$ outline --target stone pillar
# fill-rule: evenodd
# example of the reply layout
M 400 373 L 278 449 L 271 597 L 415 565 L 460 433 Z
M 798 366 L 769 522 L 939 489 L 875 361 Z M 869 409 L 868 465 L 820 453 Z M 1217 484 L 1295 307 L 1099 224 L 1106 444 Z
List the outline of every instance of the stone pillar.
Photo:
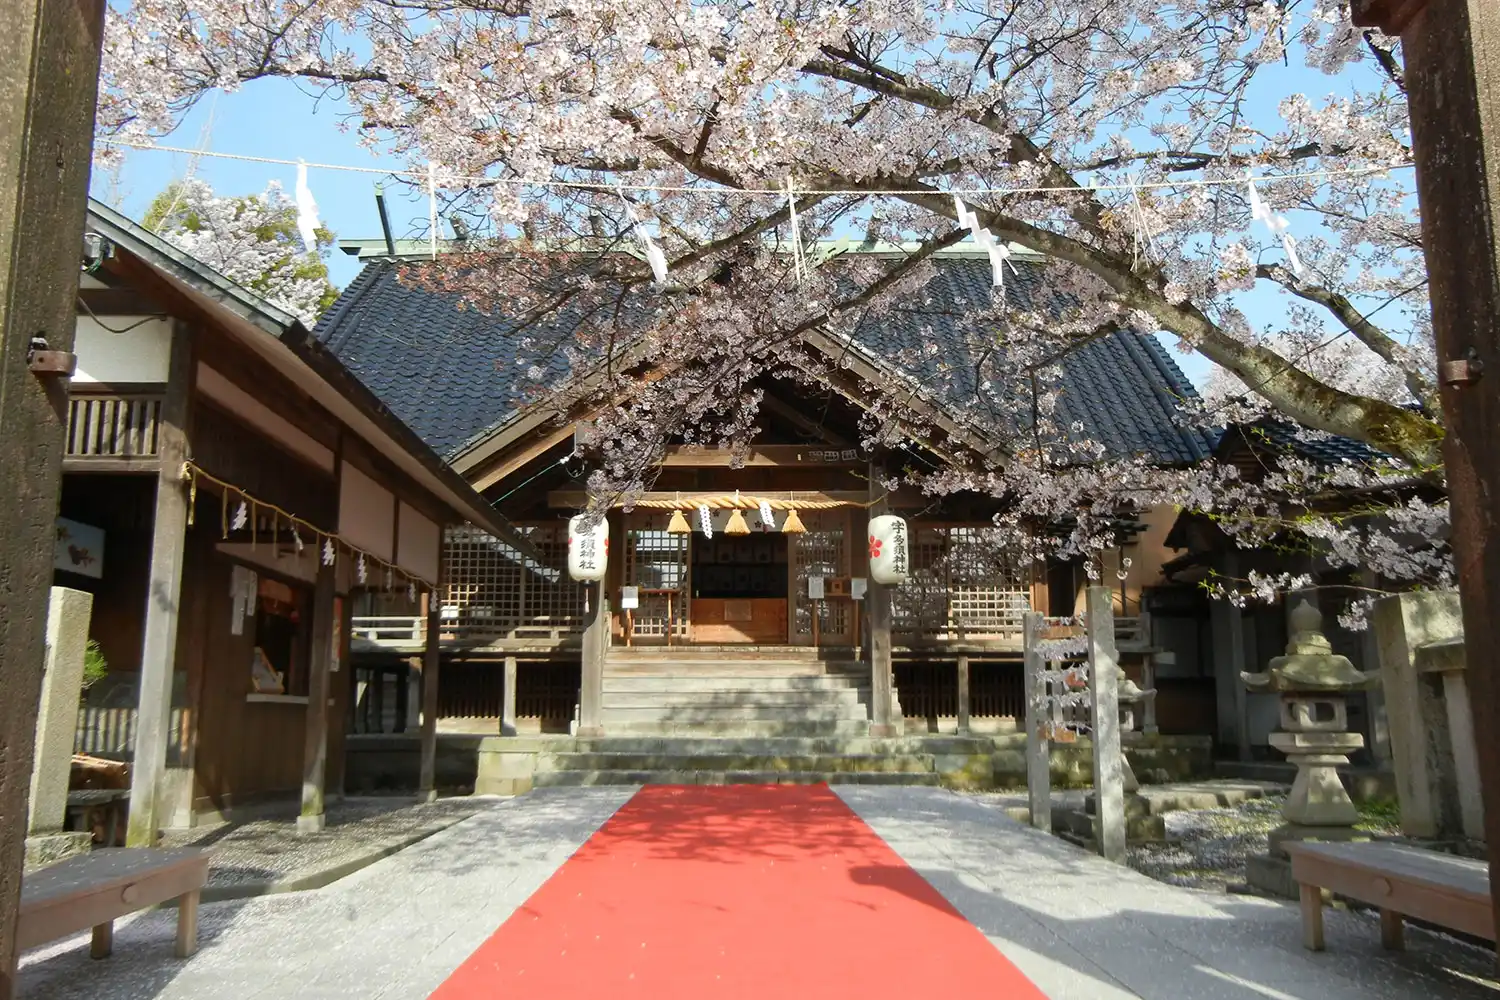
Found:
M 970 658 L 966 655 L 960 655 L 957 659 L 957 733 L 967 735 L 970 731 Z
M 604 735 L 602 712 L 603 674 L 609 639 L 609 614 L 605 605 L 606 593 L 602 582 L 584 584 L 588 603 L 582 640 L 581 681 L 576 735 L 586 737 L 598 737 Z
M 518 734 L 516 721 L 517 705 L 518 662 L 516 656 L 506 656 L 504 662 L 503 689 L 503 700 L 501 714 L 500 731 L 502 736 L 514 736 Z
M 330 688 L 330 672 L 334 655 L 333 645 L 338 635 L 335 619 L 335 568 L 319 559 L 311 621 L 311 653 L 305 722 L 301 808 L 297 823 L 297 833 L 314 833 L 322 831 L 326 824 L 325 799 L 325 782 L 328 751 L 328 707 Z
M 63 587 L 51 587 L 46 626 L 46 658 L 36 724 L 36 739 L 32 770 L 27 830 L 29 836 L 61 832 L 64 824 L 86 649 L 88 643 L 92 594 Z
M 1468 805 L 1460 789 L 1459 771 L 1465 771 L 1475 800 L 1479 797 L 1474 737 L 1463 673 L 1462 619 L 1457 591 L 1405 593 L 1380 600 L 1374 608 L 1373 621 L 1386 700 L 1392 757 L 1404 834 L 1430 838 L 1483 835 L 1473 824 L 1483 819 L 1478 800 Z M 1471 814 L 1465 823 L 1465 805 Z
M 1112 596 L 1108 587 L 1090 586 L 1086 596 L 1088 639 L 1088 656 L 1091 691 L 1091 718 L 1094 776 L 1094 805 L 1099 853 L 1108 860 L 1123 864 L 1126 856 L 1125 795 L 1125 762 L 1122 754 L 1118 692 L 1119 667 L 1114 634 Z
M 1024 613 L 1023 619 L 1026 762 L 1030 822 L 1032 826 L 1047 832 L 1052 832 L 1050 774 L 1050 741 L 1044 734 L 1044 726 L 1048 725 L 1046 684 L 1043 675 L 1045 664 L 1039 647 L 1044 617 L 1035 611 Z

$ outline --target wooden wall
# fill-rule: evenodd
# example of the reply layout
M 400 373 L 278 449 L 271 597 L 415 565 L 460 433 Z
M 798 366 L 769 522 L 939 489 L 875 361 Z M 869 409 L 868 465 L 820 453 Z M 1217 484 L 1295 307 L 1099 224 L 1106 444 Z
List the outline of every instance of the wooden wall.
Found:
M 211 509 L 215 499 L 201 496 L 198 524 L 190 530 L 182 590 L 184 601 L 178 639 L 178 668 L 186 670 L 196 734 L 195 810 L 210 806 L 221 810 L 270 793 L 294 793 L 300 790 L 306 705 L 294 703 L 258 703 L 245 700 L 251 689 L 250 668 L 254 639 L 249 621 L 240 635 L 232 635 L 230 585 L 232 561 L 213 549 L 218 537 L 218 520 L 202 518 L 205 501 Z

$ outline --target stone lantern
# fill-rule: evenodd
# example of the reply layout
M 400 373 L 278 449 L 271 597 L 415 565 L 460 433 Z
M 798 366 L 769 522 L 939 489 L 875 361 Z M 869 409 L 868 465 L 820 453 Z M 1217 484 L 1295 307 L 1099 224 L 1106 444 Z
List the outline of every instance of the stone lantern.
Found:
M 1359 814 L 1338 776 L 1337 767 L 1350 764 L 1347 755 L 1363 747 L 1363 735 L 1348 731 L 1346 697 L 1352 691 L 1368 689 L 1378 681 L 1378 673 L 1359 672 L 1347 657 L 1333 654 L 1330 642 L 1321 631 L 1322 614 L 1304 599 L 1289 616 L 1293 634 L 1284 655 L 1271 660 L 1265 672 L 1244 672 L 1241 679 L 1252 692 L 1274 691 L 1280 694 L 1280 730 L 1270 736 L 1271 745 L 1285 754 L 1298 770 L 1282 815 L 1292 827 L 1319 828 L 1305 832 L 1305 840 L 1338 835 L 1333 828 L 1353 828 Z M 1284 828 L 1274 840 L 1298 839 L 1295 831 Z

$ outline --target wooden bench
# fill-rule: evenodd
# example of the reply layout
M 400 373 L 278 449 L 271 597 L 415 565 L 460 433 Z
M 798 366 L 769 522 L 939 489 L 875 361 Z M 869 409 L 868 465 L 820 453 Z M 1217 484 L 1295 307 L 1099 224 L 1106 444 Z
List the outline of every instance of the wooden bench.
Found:
M 1489 940 L 1496 940 L 1487 864 L 1443 853 L 1380 842 L 1342 843 L 1288 842 L 1283 845 L 1291 859 L 1293 880 L 1299 884 L 1304 944 L 1309 950 L 1323 950 L 1322 889 L 1379 908 L 1383 947 L 1398 950 L 1404 947 L 1404 918 L 1409 917 Z
M 197 914 L 200 891 L 207 881 L 208 854 L 196 849 L 112 848 L 91 851 L 27 875 L 23 879 L 17 946 L 24 950 L 92 927 L 91 955 L 95 958 L 106 958 L 112 951 L 113 921 L 132 912 L 175 899 L 179 904 L 175 954 L 182 959 L 197 951 Z

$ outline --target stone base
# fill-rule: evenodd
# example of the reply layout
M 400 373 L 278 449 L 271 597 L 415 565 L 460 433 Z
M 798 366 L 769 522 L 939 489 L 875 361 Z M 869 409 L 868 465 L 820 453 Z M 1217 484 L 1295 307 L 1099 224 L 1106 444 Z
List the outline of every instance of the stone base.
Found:
M 1167 841 L 1163 816 L 1152 814 L 1149 803 L 1140 795 L 1125 795 L 1125 829 L 1127 843 L 1161 843 Z M 1089 795 L 1083 810 L 1053 807 L 1053 832 L 1066 835 L 1088 846 L 1096 844 L 1099 838 L 1098 819 L 1095 813 L 1094 796 Z
M 1313 826 L 1291 823 L 1286 823 L 1270 832 L 1267 838 L 1270 856 L 1284 859 L 1289 858 L 1282 845 L 1288 842 L 1328 842 L 1332 843 L 1365 842 L 1373 839 L 1370 834 L 1347 826 Z
M 28 872 L 60 862 L 74 856 L 86 853 L 92 849 L 92 833 L 88 831 L 76 831 L 34 835 L 26 838 L 23 871 Z
M 296 827 L 298 834 L 312 834 L 322 832 L 326 826 L 326 813 L 321 813 L 314 815 L 298 815 Z
M 1246 880 L 1251 887 L 1267 894 L 1289 899 L 1299 899 L 1299 890 L 1291 875 L 1291 864 L 1287 858 L 1267 855 L 1253 855 L 1246 859 Z
M 528 792 L 533 788 L 538 754 L 556 747 L 556 742 L 537 737 L 518 736 L 514 737 L 490 737 L 482 741 L 479 748 L 475 793 L 483 795 L 516 795 Z

